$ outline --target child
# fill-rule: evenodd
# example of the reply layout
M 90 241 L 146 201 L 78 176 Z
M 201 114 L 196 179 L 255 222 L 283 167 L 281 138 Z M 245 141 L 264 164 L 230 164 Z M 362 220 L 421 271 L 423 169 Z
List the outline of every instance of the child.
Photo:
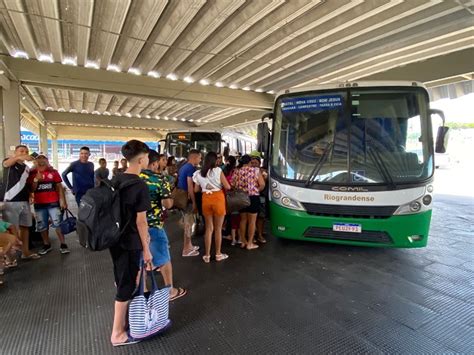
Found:
M 147 184 L 139 178 L 140 172 L 148 167 L 149 157 L 148 159 L 149 147 L 144 143 L 137 140 L 130 140 L 122 148 L 122 153 L 129 165 L 125 173 L 117 175 L 115 183 L 120 190 L 120 208 L 124 226 L 119 243 L 109 249 L 112 258 L 116 287 L 114 318 L 112 332 L 110 340 L 113 346 L 120 346 L 132 344 L 137 342 L 126 333 L 126 320 L 129 301 L 131 300 L 137 283 L 137 277 L 139 272 L 141 256 L 143 250 L 143 259 L 149 270 L 152 266 L 152 258 L 149 247 L 149 236 L 146 212 L 151 209 Z M 134 183 L 120 189 L 121 184 L 134 181 Z
M 65 241 L 65 238 L 61 231 L 60 225 L 63 218 L 63 211 L 68 208 L 65 197 L 64 190 L 61 184 L 62 180 L 58 171 L 53 168 L 49 165 L 48 158 L 44 155 L 38 155 L 36 159 L 36 168 L 30 171 L 29 177 L 27 182 L 30 187 L 30 191 L 34 194 L 34 206 L 37 224 L 35 229 L 41 233 L 44 245 L 39 254 L 44 255 L 48 253 L 52 250 L 51 243 L 49 237 L 49 221 L 51 220 L 51 225 L 55 230 L 60 243 L 60 252 L 67 255 L 70 251 Z

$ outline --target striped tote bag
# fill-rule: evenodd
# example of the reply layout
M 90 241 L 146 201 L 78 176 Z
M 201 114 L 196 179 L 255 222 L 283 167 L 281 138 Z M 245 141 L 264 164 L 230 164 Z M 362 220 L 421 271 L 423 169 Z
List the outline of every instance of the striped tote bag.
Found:
M 168 318 L 169 314 L 169 303 L 170 287 L 159 289 L 154 276 L 152 272 L 147 272 L 142 268 L 140 275 L 140 281 L 136 292 L 129 305 L 129 320 L 130 334 L 132 338 L 141 340 L 155 336 L 168 328 L 171 322 Z M 144 284 L 147 276 L 151 278 L 151 291 L 144 292 Z

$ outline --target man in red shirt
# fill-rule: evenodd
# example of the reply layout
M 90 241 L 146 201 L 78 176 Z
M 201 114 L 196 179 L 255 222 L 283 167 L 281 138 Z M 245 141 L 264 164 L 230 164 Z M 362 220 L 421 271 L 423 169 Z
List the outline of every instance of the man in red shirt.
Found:
M 30 186 L 30 190 L 34 195 L 34 204 L 37 226 L 36 224 L 37 231 L 41 233 L 44 245 L 39 254 L 44 255 L 52 250 L 49 238 L 49 219 L 51 219 L 52 227 L 56 229 L 56 233 L 60 242 L 60 251 L 63 255 L 69 253 L 68 247 L 65 243 L 64 235 L 62 233 L 60 227 L 63 215 L 62 210 L 67 209 L 67 204 L 65 198 L 64 190 L 61 184 L 62 180 L 57 170 L 50 166 L 47 157 L 43 155 L 39 155 L 36 159 L 36 168 L 30 171 L 29 177 L 27 182 Z

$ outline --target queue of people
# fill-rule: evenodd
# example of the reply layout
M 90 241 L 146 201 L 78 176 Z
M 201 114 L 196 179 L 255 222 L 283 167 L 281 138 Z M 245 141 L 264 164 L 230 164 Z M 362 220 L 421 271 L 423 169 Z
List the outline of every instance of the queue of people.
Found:
M 105 159 L 99 159 L 99 168 L 94 171 L 94 165 L 89 160 L 91 151 L 86 147 L 81 148 L 79 159 L 71 164 L 61 175 L 50 165 L 46 155 L 31 156 L 26 146 L 21 145 L 16 148 L 14 156 L 4 160 L 4 183 L 0 192 L 3 201 L 3 218 L 0 222 L 0 276 L 6 268 L 14 268 L 17 264 L 16 254 L 20 251 L 22 260 L 36 260 L 53 250 L 48 229 L 54 228 L 60 245 L 59 250 L 63 255 L 70 252 L 60 228 L 64 211 L 68 208 L 63 181 L 73 194 L 78 205 L 89 189 L 105 184 L 120 189 L 120 208 L 122 219 L 126 220 L 118 244 L 110 248 L 116 287 L 114 320 L 110 342 L 115 346 L 127 345 L 136 342 L 127 335 L 127 316 L 128 306 L 137 285 L 137 277 L 141 267 L 161 273 L 165 285 L 170 285 L 170 302 L 180 298 L 189 293 L 185 287 L 175 287 L 167 233 L 164 226 L 169 210 L 174 208 L 173 190 L 181 190 L 188 202 L 185 208 L 179 210 L 183 227 L 183 244 L 181 255 L 186 258 L 201 255 L 199 246 L 193 244 L 192 239 L 197 215 L 203 215 L 205 223 L 203 261 L 208 264 L 212 259 L 218 262 L 228 259 L 230 255 L 222 251 L 222 240 L 227 239 L 247 250 L 257 249 L 254 232 L 258 231 L 257 241 L 265 243 L 258 218 L 262 210 L 261 194 L 265 187 L 265 173 L 261 170 L 259 157 L 245 155 L 238 160 L 234 157 L 228 156 L 224 165 L 222 155 L 210 151 L 203 158 L 199 150 L 191 150 L 186 160 L 179 168 L 175 159 L 153 151 L 143 142 L 131 140 L 122 147 L 123 158 L 120 169 L 115 163 L 112 180 Z M 240 189 L 249 195 L 250 205 L 237 213 L 227 214 L 225 190 Z M 41 233 L 43 246 L 37 254 L 29 250 L 29 231 L 34 219 L 37 232 Z M 34 161 L 34 168 L 29 169 L 27 161 Z M 68 178 L 72 173 L 72 184 Z M 120 188 L 125 182 L 127 187 Z M 34 209 L 34 218 L 30 202 Z

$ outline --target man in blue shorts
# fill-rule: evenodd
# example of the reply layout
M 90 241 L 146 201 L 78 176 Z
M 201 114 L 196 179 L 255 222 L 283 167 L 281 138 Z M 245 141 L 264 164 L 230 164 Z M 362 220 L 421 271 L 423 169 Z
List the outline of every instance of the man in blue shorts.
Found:
M 148 169 L 142 171 L 140 175 L 147 185 L 149 193 L 151 205 L 151 209 L 147 211 L 147 220 L 149 228 L 150 242 L 150 249 L 153 259 L 153 265 L 160 268 L 165 284 L 171 286 L 170 295 L 170 302 L 185 295 L 188 291 L 182 287 L 177 288 L 173 287 L 173 281 L 172 266 L 170 257 L 168 237 L 164 228 L 164 216 L 163 212 L 164 208 L 169 209 L 173 207 L 173 201 L 170 196 L 171 192 L 171 186 L 166 176 L 160 174 L 160 156 L 155 150 L 150 150 L 149 155 L 149 162 Z

